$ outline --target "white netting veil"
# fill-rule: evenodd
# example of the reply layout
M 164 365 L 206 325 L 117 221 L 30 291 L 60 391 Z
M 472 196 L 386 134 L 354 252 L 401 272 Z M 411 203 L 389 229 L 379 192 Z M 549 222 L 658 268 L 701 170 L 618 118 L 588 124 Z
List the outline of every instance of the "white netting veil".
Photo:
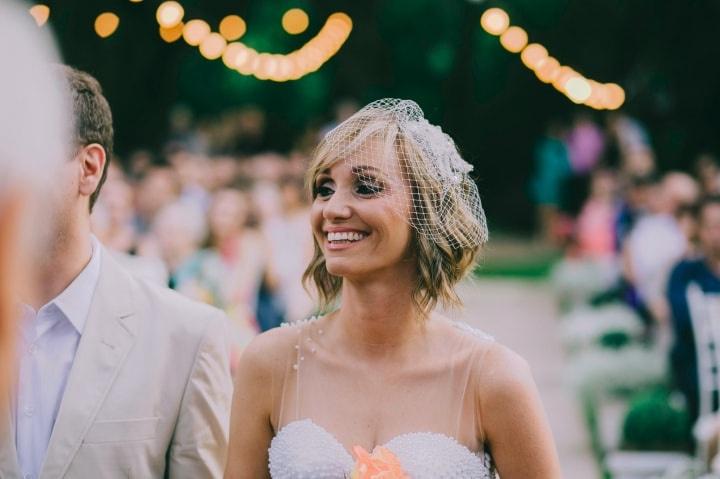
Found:
M 399 215 L 405 218 L 416 231 L 438 244 L 444 244 L 456 249 L 480 247 L 488 240 L 488 229 L 477 186 L 469 174 L 474 167 L 462 159 L 453 140 L 437 126 L 431 124 L 426 120 L 420 107 L 414 101 L 397 99 L 381 99 L 367 105 L 327 134 L 318 148 L 318 155 L 346 161 L 359 181 L 378 194 L 390 198 Z

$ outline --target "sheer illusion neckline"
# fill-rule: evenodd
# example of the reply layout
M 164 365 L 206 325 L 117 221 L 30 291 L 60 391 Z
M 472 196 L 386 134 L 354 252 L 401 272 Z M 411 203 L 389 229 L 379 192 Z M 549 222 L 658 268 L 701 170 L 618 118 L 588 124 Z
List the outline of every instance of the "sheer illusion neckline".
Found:
M 408 438 L 419 437 L 433 438 L 453 445 L 464 450 L 468 454 L 479 459 L 482 451 L 474 452 L 466 446 L 460 443 L 457 439 L 442 433 L 423 431 L 409 432 L 396 435 L 384 443 L 375 445 L 371 452 L 380 447 L 387 447 L 393 444 Z M 309 418 L 305 418 L 290 422 L 282 427 L 275 436 L 276 439 L 286 434 L 290 434 L 292 430 L 302 427 L 310 428 L 323 435 L 341 449 L 345 453 L 347 461 L 354 462 L 352 455 L 335 435 Z

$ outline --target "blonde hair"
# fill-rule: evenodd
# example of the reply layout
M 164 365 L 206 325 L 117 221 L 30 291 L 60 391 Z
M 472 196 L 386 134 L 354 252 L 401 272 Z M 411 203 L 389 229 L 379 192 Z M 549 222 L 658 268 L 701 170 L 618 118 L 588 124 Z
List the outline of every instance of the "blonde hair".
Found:
M 317 176 L 345 158 L 339 155 L 336 146 L 340 141 L 350 146 L 344 155 L 351 154 L 365 141 L 380 140 L 383 146 L 378 152 L 393 154 L 408 181 L 413 205 L 409 220 L 411 226 L 415 218 L 422 216 L 424 222 L 430 221 L 440 232 L 440 238 L 421 234 L 412 227 L 411 249 L 417 264 L 417 282 L 412 291 L 412 301 L 421 317 L 426 317 L 439 302 L 446 307 L 459 307 L 463 304 L 453 288 L 474 267 L 479 255 L 482 245 L 462 246 L 471 243 L 462 239 L 476 237 L 485 226 L 460 199 L 463 190 L 458 189 L 455 194 L 442 190 L 442 185 L 434 176 L 428 159 L 421 157 L 423 153 L 391 117 L 374 117 L 353 128 L 337 128 L 326 135 L 316 149 L 306 176 L 306 187 L 311 193 Z M 325 313 L 334 308 L 342 289 L 342 278 L 328 273 L 320 244 L 314 239 L 314 254 L 303 276 L 306 289 L 316 288 L 319 302 L 319 311 Z M 442 201 L 448 217 L 439 218 L 436 205 L 443 191 Z

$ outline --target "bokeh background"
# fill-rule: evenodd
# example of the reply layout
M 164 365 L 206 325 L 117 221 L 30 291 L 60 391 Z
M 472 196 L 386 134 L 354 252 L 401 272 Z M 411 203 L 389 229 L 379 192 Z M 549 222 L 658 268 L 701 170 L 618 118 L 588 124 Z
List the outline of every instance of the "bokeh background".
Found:
M 28 5 L 40 28 L 53 29 L 64 61 L 95 76 L 102 85 L 115 117 L 116 146 L 108 180 L 93 215 L 94 234 L 137 274 L 224 309 L 234 324 L 234 364 L 244 345 L 258 332 L 313 314 L 313 304 L 299 281 L 312 249 L 303 174 L 315 146 L 325 133 L 366 103 L 386 96 L 414 99 L 429 119 L 451 135 L 474 171 L 491 227 L 491 241 L 475 274 L 459 288 L 467 309 L 448 313 L 486 330 L 527 358 L 533 369 L 555 434 L 566 478 L 699 478 L 713 470 L 720 420 L 716 420 L 720 332 L 712 316 L 690 315 L 685 288 L 694 281 L 701 286 L 699 301 L 715 302 L 720 289 L 720 169 L 716 156 L 720 150 L 720 42 L 716 41 L 720 2 L 712 0 L 295 0 L 65 0 Z M 320 48 L 317 61 L 308 58 L 307 42 Z M 232 15 L 236 31 L 220 27 Z M 311 40 L 325 30 L 324 41 Z
M 658 160 L 663 167 L 687 168 L 693 156 L 704 149 L 718 149 L 717 110 L 720 106 L 720 43 L 713 39 L 720 7 L 714 0 L 679 2 L 656 0 L 517 0 L 512 2 L 415 0 L 212 1 L 184 0 L 185 19 L 202 18 L 215 29 L 223 17 L 234 13 L 246 20 L 247 30 L 241 41 L 260 51 L 289 53 L 314 36 L 332 12 L 346 12 L 353 20 L 353 32 L 341 50 L 320 70 L 297 81 L 280 83 L 243 76 L 225 67 L 221 61 L 208 61 L 182 40 L 168 44 L 160 39 L 155 15 L 159 2 L 147 0 L 137 3 L 118 0 L 59 0 L 47 2 L 65 61 L 92 73 L 100 80 L 113 107 L 116 121 L 118 153 L 123 157 L 140 147 L 159 148 L 168 133 L 170 112 L 178 103 L 189 107 L 198 120 L 211 119 L 232 109 L 259 106 L 268 117 L 263 146 L 283 153 L 292 150 L 307 129 L 332 119 L 334 105 L 346 98 L 362 104 L 385 96 L 416 99 L 431 120 L 451 134 L 476 170 L 492 224 L 502 228 L 529 232 L 534 219 L 527 192 L 535 141 L 551 119 L 569 117 L 578 108 L 524 67 L 517 55 L 508 52 L 479 26 L 480 15 L 490 6 L 501 6 L 529 35 L 531 41 L 545 45 L 557 59 L 590 77 L 624 86 L 627 96 L 624 110 L 641 118 L 650 130 Z M 304 34 L 290 35 L 280 26 L 283 12 L 296 7 L 306 10 L 310 23 Z M 120 25 L 114 35 L 102 40 L 92 28 L 96 17 L 107 10 L 120 16 Z

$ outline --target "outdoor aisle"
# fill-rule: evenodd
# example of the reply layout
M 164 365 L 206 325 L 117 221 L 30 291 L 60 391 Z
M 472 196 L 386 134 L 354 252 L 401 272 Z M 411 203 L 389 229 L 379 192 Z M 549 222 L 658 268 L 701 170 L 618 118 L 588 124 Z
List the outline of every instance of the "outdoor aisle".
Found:
M 542 281 L 528 281 L 497 279 L 482 279 L 462 284 L 459 291 L 467 309 L 459 315 L 472 325 L 485 331 L 526 358 L 530 364 L 548 414 L 558 447 L 565 479 L 594 479 L 599 477 L 577 402 L 564 382 L 563 353 L 561 348 L 554 301 L 548 285 Z

